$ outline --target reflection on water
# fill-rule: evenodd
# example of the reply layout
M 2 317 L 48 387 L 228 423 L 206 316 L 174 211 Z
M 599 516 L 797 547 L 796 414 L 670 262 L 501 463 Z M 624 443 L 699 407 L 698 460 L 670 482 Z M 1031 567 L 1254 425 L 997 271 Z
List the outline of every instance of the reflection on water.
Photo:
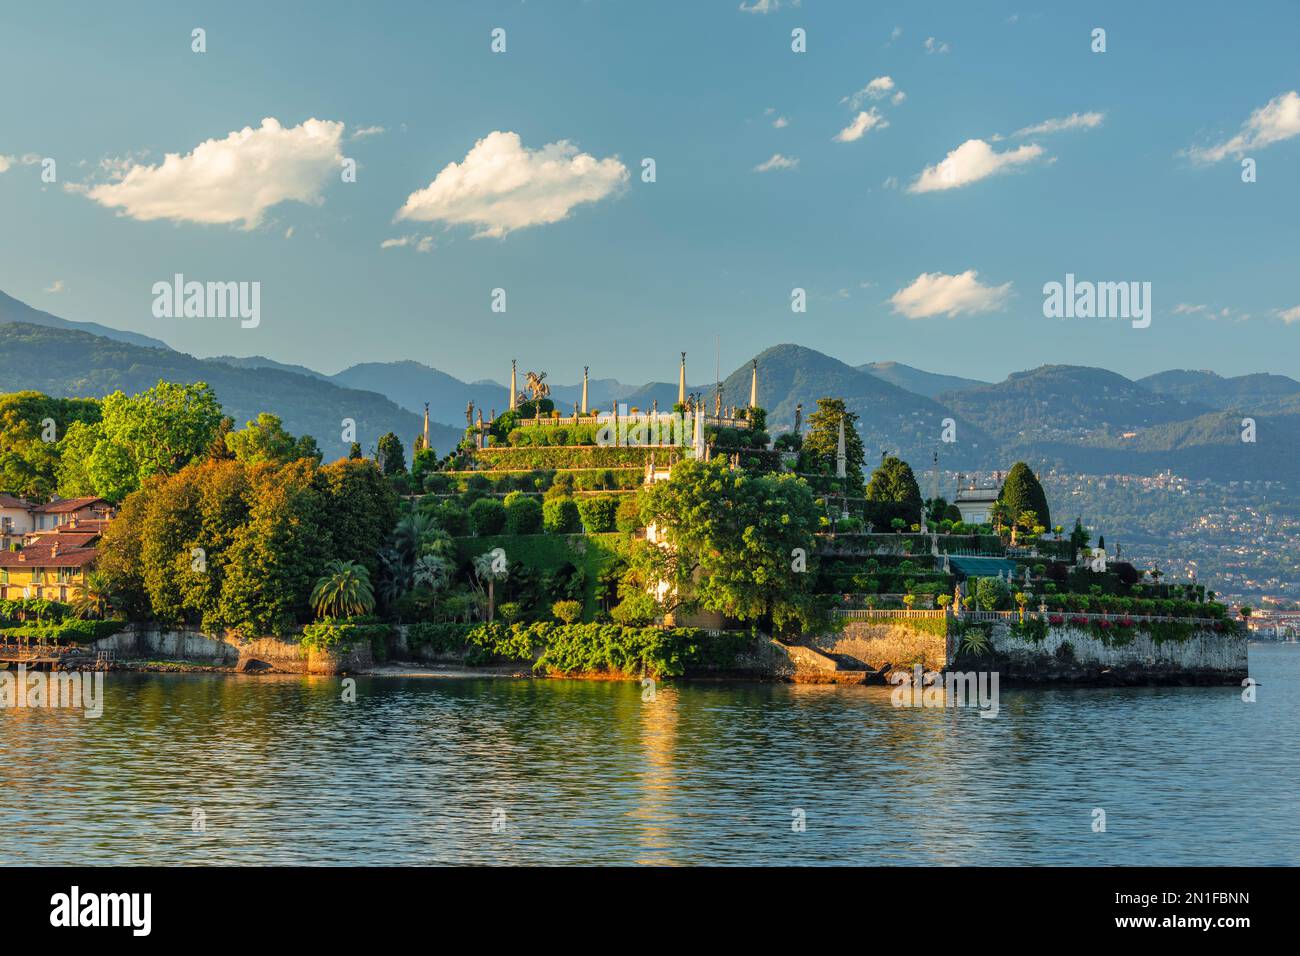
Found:
M 1260 682 L 1257 704 L 1244 704 L 1235 688 L 1003 690 L 1000 716 L 982 720 L 975 711 L 896 709 L 886 688 L 739 684 L 661 684 L 651 702 L 636 683 L 478 679 L 358 679 L 358 703 L 343 704 L 337 678 L 109 674 L 103 718 L 56 711 L 0 711 L 0 799 L 10 838 L 0 848 L 0 863 L 323 864 L 499 863 L 510 864 L 1292 864 L 1300 862 L 1300 647 L 1257 645 L 1251 648 L 1251 671 Z M 1107 833 L 1092 832 L 1093 808 L 1106 811 Z M 806 833 L 790 827 L 796 808 L 806 811 Z M 206 832 L 191 831 L 196 808 L 205 815 Z M 504 830 L 493 832 L 493 813 L 503 814 Z

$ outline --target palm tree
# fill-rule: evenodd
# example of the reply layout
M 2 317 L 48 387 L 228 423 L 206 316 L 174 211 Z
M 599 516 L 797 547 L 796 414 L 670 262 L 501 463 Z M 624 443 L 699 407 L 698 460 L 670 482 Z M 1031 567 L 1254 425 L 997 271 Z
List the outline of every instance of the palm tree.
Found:
M 93 571 L 88 574 L 84 585 L 72 602 L 74 613 L 77 617 L 103 619 L 113 608 L 115 596 L 108 576 L 103 571 Z
M 497 555 L 491 551 L 478 555 L 473 562 L 474 575 L 481 581 L 487 581 L 488 607 L 488 621 L 491 622 L 494 618 L 495 609 L 494 594 L 494 584 L 497 579 L 505 579 L 508 575 L 508 570 L 503 566 L 497 569 Z
M 415 587 L 424 587 L 432 591 L 439 591 L 448 583 L 449 575 L 449 565 L 443 558 L 435 554 L 425 554 L 415 561 L 412 571 L 412 582 Z
M 415 511 L 401 517 L 393 533 L 394 546 L 402 556 L 412 562 L 423 553 L 427 543 L 438 535 L 441 530 L 434 519 L 425 512 Z
M 374 610 L 375 600 L 367 569 L 363 565 L 350 561 L 332 560 L 326 564 L 323 576 L 318 579 L 310 597 L 310 601 L 318 617 L 344 617 L 369 613 Z

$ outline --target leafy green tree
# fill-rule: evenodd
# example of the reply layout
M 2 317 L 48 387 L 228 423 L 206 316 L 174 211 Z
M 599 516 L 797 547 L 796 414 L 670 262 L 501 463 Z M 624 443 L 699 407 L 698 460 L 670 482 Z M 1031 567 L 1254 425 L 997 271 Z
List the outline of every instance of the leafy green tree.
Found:
M 1036 514 L 1037 522 L 1050 527 L 1051 522 L 1047 499 L 1040 482 L 1025 462 L 1018 462 L 1013 465 L 1004 482 L 998 499 L 1007 505 L 1007 514 L 1018 523 L 1019 516 L 1025 511 L 1032 511 Z
M 215 393 L 206 383 L 179 384 L 160 381 L 156 386 L 129 398 L 119 391 L 104 398 L 102 409 L 102 421 L 105 439 L 126 449 L 141 480 L 153 474 L 172 474 L 191 461 L 205 454 L 222 417 Z
M 248 521 L 238 529 L 229 551 L 228 573 L 222 596 L 222 617 L 242 631 L 263 634 L 284 634 L 307 616 L 309 595 L 327 560 L 329 544 L 327 500 L 317 483 L 314 463 L 302 459 L 278 469 L 266 464 L 253 466 L 251 497 L 253 502 Z
M 231 452 L 226 437 L 234 431 L 234 421 L 231 417 L 223 415 L 208 449 L 208 457 L 213 460 L 230 460 L 236 456 Z
M 385 475 L 395 475 L 406 471 L 404 446 L 396 434 L 390 431 L 379 439 L 377 447 L 377 457 L 381 465 L 381 469 Z
M 335 560 L 327 562 L 323 575 L 318 579 L 311 594 L 310 600 L 318 618 L 331 617 L 346 617 L 368 614 L 374 609 L 375 601 L 368 572 L 364 566 L 351 562 Z
M 865 451 L 857 426 L 859 415 L 847 410 L 845 400 L 826 397 L 817 400 L 817 409 L 808 416 L 808 431 L 803 435 L 799 470 L 830 475 L 835 474 L 840 421 L 844 421 L 846 460 L 846 472 L 851 485 L 861 485 Z
M 903 530 L 918 521 L 922 502 L 918 485 L 910 466 L 899 458 L 891 456 L 883 459 L 881 464 L 874 471 L 866 489 L 866 498 L 875 504 L 873 521 L 878 523 L 882 519 L 887 519 L 893 528 L 898 529 L 901 520 Z
M 105 528 L 98 545 L 97 570 L 103 573 L 116 598 L 116 606 L 129 620 L 145 620 L 153 615 L 144 583 L 142 558 L 144 518 L 150 503 L 150 496 L 142 490 L 130 495 L 119 505 L 115 519 Z
M 670 480 L 656 483 L 644 492 L 643 519 L 656 523 L 666 547 L 647 543 L 635 549 L 633 572 L 640 576 L 642 585 L 652 587 L 661 582 L 669 585 L 668 607 L 697 605 L 739 620 L 765 623 L 780 631 L 793 627 L 813 628 L 820 619 L 812 588 L 814 535 L 821 513 L 806 482 L 792 475 L 759 475 L 731 471 L 723 460 L 706 463 L 687 460 L 674 468 Z
M 312 459 L 318 466 L 323 459 L 323 454 L 313 436 L 309 435 L 302 435 L 295 441 L 294 457 Z
M 244 463 L 267 462 L 284 464 L 296 458 L 296 442 L 294 437 L 284 429 L 280 417 L 268 412 L 261 412 L 255 421 L 249 421 L 243 430 L 229 432 L 225 439 L 227 446 L 236 459 Z
M 366 567 L 373 582 L 379 569 L 377 554 L 391 533 L 398 519 L 398 498 L 373 461 L 362 459 L 341 459 L 319 469 L 318 477 L 327 500 L 328 515 L 327 530 L 330 556 L 341 560 L 357 562 Z
M 58 471 L 61 461 L 60 448 L 68 431 L 79 424 L 94 425 L 100 418 L 100 403 L 92 399 L 55 398 L 30 390 L 0 395 L 0 491 L 36 500 L 45 500 L 55 492 L 59 481 Z

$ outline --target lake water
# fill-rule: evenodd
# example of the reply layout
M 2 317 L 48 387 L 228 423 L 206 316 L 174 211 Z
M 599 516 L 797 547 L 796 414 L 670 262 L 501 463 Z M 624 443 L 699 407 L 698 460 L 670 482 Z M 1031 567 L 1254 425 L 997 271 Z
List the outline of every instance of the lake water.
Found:
M 357 703 L 344 703 L 336 677 L 108 674 L 104 715 L 96 720 L 61 711 L 0 710 L 0 798 L 10 838 L 0 848 L 2 864 L 977 864 L 1296 864 L 1300 853 L 1300 646 L 1251 645 L 1251 673 L 1260 683 L 1257 703 L 1246 704 L 1237 688 L 1002 690 L 1000 716 L 985 720 L 972 710 L 894 708 L 887 688 L 704 683 L 661 685 L 652 703 L 635 683 L 422 677 L 357 679 Z M 1105 810 L 1106 833 L 1093 830 L 1094 808 Z

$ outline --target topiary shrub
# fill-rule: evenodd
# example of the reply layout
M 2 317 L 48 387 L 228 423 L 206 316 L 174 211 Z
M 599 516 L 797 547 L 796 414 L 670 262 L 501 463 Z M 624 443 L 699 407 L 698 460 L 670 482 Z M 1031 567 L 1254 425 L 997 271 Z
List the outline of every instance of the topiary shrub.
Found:
M 567 534 L 578 533 L 582 530 L 581 519 L 577 506 L 573 499 L 569 497 L 557 497 L 546 501 L 543 506 L 543 523 L 546 532 L 556 534 Z
M 611 610 L 611 618 L 617 623 L 626 627 L 643 627 L 653 623 L 658 610 L 656 603 L 649 594 L 639 593 L 628 596 Z
M 455 502 L 447 501 L 434 508 L 432 513 L 439 526 L 452 536 L 464 536 L 470 534 L 470 519 L 468 513 Z
M 587 533 L 606 533 L 614 530 L 619 501 L 613 496 L 609 495 L 583 497 L 576 502 L 582 523 Z
M 618 503 L 615 518 L 615 525 L 617 530 L 624 533 L 635 533 L 642 525 L 640 514 L 639 495 L 632 495 L 622 496 Z
M 506 521 L 506 529 L 511 534 L 536 534 L 542 532 L 542 505 L 535 499 L 514 491 L 505 501 Z
M 469 518 L 476 535 L 483 536 L 497 534 L 501 532 L 506 522 L 506 512 L 502 503 L 494 499 L 482 498 L 471 504 L 469 511 Z
M 552 613 L 556 619 L 566 624 L 573 624 L 581 618 L 582 612 L 582 603 L 575 600 L 559 600 L 552 605 Z

